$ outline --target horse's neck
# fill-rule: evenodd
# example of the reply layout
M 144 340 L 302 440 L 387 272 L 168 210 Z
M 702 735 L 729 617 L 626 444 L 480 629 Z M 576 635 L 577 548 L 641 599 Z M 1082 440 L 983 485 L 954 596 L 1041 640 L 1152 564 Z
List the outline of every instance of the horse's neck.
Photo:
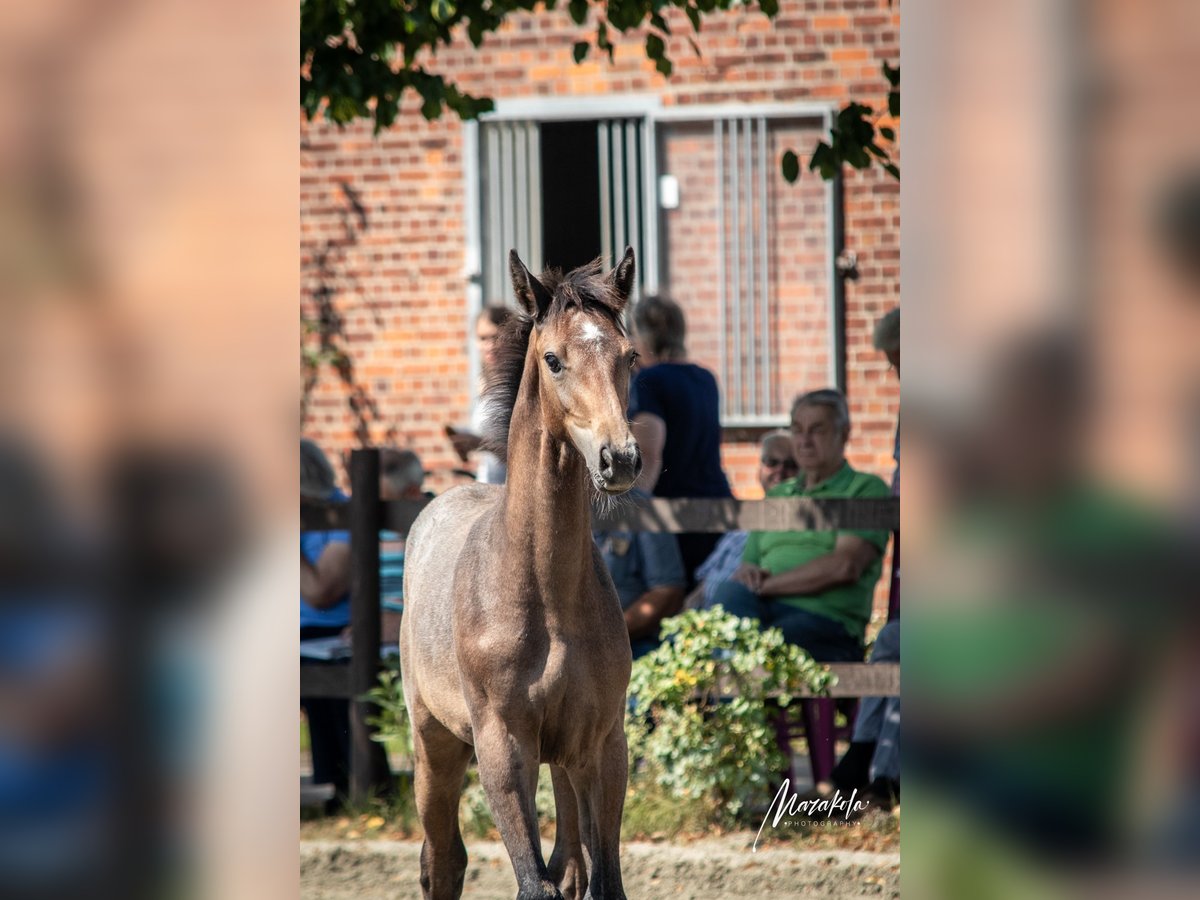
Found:
M 582 561 L 590 571 L 591 523 L 591 505 L 585 464 L 579 452 L 570 444 L 553 436 L 544 421 L 538 395 L 536 366 L 526 370 L 510 424 L 508 448 L 508 464 L 503 517 L 506 541 L 511 551 L 522 554 L 544 579 L 556 581 L 578 577 Z

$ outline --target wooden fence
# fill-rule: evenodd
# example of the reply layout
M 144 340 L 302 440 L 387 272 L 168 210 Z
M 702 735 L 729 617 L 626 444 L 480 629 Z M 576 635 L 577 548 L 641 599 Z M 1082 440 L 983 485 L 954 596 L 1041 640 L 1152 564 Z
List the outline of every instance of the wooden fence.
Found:
M 899 524 L 899 500 L 893 499 L 831 499 L 791 498 L 756 501 L 681 499 L 622 500 L 608 516 L 596 518 L 595 527 L 609 530 L 722 533 L 731 530 L 783 531 L 860 529 L 896 531 Z M 351 537 L 351 641 L 354 648 L 379 648 L 381 643 L 380 594 L 380 530 L 387 529 L 405 534 L 428 501 L 381 501 L 379 494 L 379 450 L 371 448 L 352 451 L 350 465 L 352 497 L 348 503 L 301 505 L 301 522 L 303 531 L 349 530 Z M 301 697 L 343 697 L 351 700 L 351 729 L 350 792 L 352 802 L 362 803 L 372 790 L 370 729 L 365 720 L 376 712 L 363 697 L 376 684 L 382 662 L 377 651 L 352 654 L 348 665 L 300 664 Z M 828 696 L 850 697 L 899 695 L 899 664 L 829 664 L 829 668 L 838 677 Z

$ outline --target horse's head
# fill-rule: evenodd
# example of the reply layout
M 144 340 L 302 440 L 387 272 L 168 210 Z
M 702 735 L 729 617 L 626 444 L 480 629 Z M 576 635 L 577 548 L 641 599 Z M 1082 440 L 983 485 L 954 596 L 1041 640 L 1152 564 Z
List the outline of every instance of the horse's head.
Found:
M 575 447 L 581 453 L 596 487 L 611 495 L 629 490 L 641 472 L 642 462 L 639 448 L 631 434 L 626 413 L 630 373 L 636 354 L 621 324 L 621 315 L 633 285 L 635 267 L 633 250 L 628 247 L 620 263 L 605 276 L 598 262 L 563 275 L 551 271 L 540 280 L 530 273 L 513 250 L 510 254 L 510 268 L 515 294 L 534 322 L 526 357 L 528 365 L 537 365 L 543 426 Z

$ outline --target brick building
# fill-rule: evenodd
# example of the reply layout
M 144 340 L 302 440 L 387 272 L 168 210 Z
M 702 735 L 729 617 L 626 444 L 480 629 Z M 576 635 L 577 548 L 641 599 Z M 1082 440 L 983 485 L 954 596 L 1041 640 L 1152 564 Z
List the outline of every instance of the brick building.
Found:
M 790 147 L 806 160 L 834 112 L 850 98 L 886 108 L 882 61 L 898 62 L 899 9 L 885 0 L 787 2 L 773 22 L 745 8 L 704 18 L 697 58 L 686 39 L 692 28 L 681 13 L 671 12 L 673 75 L 664 79 L 643 56 L 644 34 L 633 33 L 616 42 L 614 63 L 596 54 L 576 66 L 571 46 L 594 31 L 574 25 L 564 8 L 514 16 L 476 51 L 465 39 L 439 52 L 432 67 L 469 92 L 495 97 L 496 113 L 464 125 L 451 114 L 427 123 L 411 96 L 395 126 L 375 138 L 367 121 L 341 130 L 323 122 L 301 124 L 301 308 L 310 348 L 326 335 L 325 359 L 305 380 L 302 430 L 334 456 L 366 443 L 408 446 L 419 452 L 437 492 L 460 480 L 443 427 L 468 421 L 478 382 L 470 322 L 482 302 L 510 297 L 503 255 L 515 246 L 532 270 L 549 263 L 568 267 L 633 244 L 638 255 L 639 290 L 669 293 L 688 314 L 690 356 L 716 373 L 723 391 L 724 462 L 738 497 L 756 498 L 756 442 L 764 427 L 785 424 L 790 400 L 798 391 L 841 383 L 849 396 L 854 424 L 849 456 L 855 466 L 889 477 L 899 390 L 871 343 L 874 320 L 899 302 L 899 187 L 882 171 L 853 172 L 831 186 L 805 170 L 794 186 L 780 177 L 780 155 Z M 834 262 L 841 249 L 858 258 L 853 277 L 843 278 Z

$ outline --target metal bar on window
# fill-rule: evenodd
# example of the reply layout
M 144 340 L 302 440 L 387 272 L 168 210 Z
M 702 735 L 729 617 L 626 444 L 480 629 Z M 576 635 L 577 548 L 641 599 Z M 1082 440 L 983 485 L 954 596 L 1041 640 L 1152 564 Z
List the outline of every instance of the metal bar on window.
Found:
M 746 263 L 746 288 L 743 298 L 744 313 L 747 325 L 747 344 L 745 357 L 748 361 L 747 395 L 748 411 L 752 414 L 759 414 L 758 399 L 758 385 L 757 346 L 759 333 L 755 326 L 755 294 L 754 199 L 753 157 L 751 151 L 753 132 L 751 121 L 747 119 L 742 121 L 742 160 L 745 170 L 745 191 L 746 225 L 743 231 Z
M 608 258 L 612 259 L 623 250 L 626 243 L 626 213 L 627 185 L 626 176 L 627 168 L 624 158 L 624 142 L 625 124 L 623 120 L 617 120 L 612 123 L 613 139 L 611 143 L 613 166 L 612 190 L 614 232 L 611 253 Z
M 769 202 L 767 168 L 769 159 L 767 145 L 766 119 L 760 115 L 758 119 L 758 134 L 759 200 L 760 206 L 758 247 L 760 254 L 759 274 L 760 280 L 759 294 L 762 342 L 763 387 L 760 414 L 769 415 L 774 412 L 772 387 L 775 380 L 772 368 L 771 346 L 774 334 L 770 320 L 770 302 L 768 256 L 768 210 Z
M 741 265 L 741 219 L 740 196 L 741 189 L 739 176 L 740 162 L 738 150 L 738 119 L 729 119 L 730 137 L 731 215 L 733 227 L 732 232 L 733 237 L 732 282 L 733 287 L 732 308 L 733 313 L 735 358 L 733 362 L 734 400 L 733 413 L 740 416 L 746 413 L 743 395 L 741 362 L 745 354 L 742 330 Z
M 642 255 L 638 260 L 639 284 L 646 286 L 647 291 L 659 292 L 659 263 L 658 232 L 660 211 L 658 193 L 657 162 L 657 131 L 654 119 L 643 120 L 642 141 L 642 200 L 644 245 Z M 639 290 L 639 297 L 644 293 Z
M 501 142 L 501 230 L 501 259 L 515 246 L 513 197 L 513 127 L 510 122 L 500 126 Z
M 638 258 L 641 256 L 639 218 L 642 205 L 638 202 L 641 182 L 640 174 L 641 170 L 638 148 L 639 126 L 637 120 L 627 120 L 626 129 L 626 155 L 630 176 L 626 179 L 628 187 L 628 197 L 627 206 L 629 223 L 628 236 L 628 245 L 633 247 Z M 618 258 L 624 251 L 624 245 L 615 248 L 615 254 Z
M 484 303 L 491 303 L 503 297 L 507 298 L 509 292 L 504 289 L 505 282 L 502 261 L 503 260 L 501 214 L 500 175 L 500 148 L 496 125 L 484 128 L 486 140 L 488 163 L 488 226 L 485 243 L 487 247 L 487 266 L 486 270 L 489 274 Z
M 527 127 L 526 123 L 514 123 L 514 193 L 515 245 L 523 260 L 530 260 L 529 219 L 529 191 L 527 166 L 528 156 Z
M 527 124 L 528 134 L 528 176 L 529 180 L 530 228 L 528 254 L 534 272 L 541 272 L 545 265 L 543 258 L 542 212 L 542 193 L 540 141 L 540 126 L 535 122 L 531 122 Z
M 597 125 L 601 229 L 601 254 L 606 257 L 612 257 L 612 249 L 611 230 L 612 226 L 611 191 L 611 163 L 609 151 L 609 122 L 601 121 Z

